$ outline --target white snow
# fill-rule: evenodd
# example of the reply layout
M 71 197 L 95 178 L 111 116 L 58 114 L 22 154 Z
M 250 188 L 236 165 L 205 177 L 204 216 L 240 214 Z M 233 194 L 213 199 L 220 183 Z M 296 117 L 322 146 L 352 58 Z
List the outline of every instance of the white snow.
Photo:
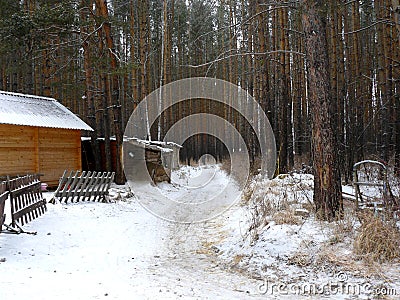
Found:
M 348 284 L 365 289 L 386 286 L 394 289 L 400 294 L 399 265 L 383 266 L 388 278 L 384 280 L 345 269 L 329 260 L 329 255 L 320 257 L 323 246 L 331 240 L 333 231 L 329 224 L 309 218 L 300 218 L 300 224 L 278 224 L 271 218 L 257 231 L 258 239 L 253 239 L 248 230 L 251 220 L 251 205 L 239 203 L 229 207 L 222 197 L 237 196 L 234 185 L 224 188 L 230 178 L 219 167 L 206 165 L 201 167 L 185 167 L 173 173 L 173 184 L 164 183 L 157 186 L 143 185 L 131 193 L 128 186 L 113 186 L 110 192 L 111 203 L 48 204 L 48 212 L 23 227 L 25 231 L 36 231 L 38 235 L 0 233 L 0 299 L 200 299 L 318 299 L 322 298 L 339 299 L 368 298 L 368 294 L 355 295 L 339 292 L 334 295 L 323 295 L 316 289 L 328 284 Z M 283 207 L 287 201 L 300 209 L 312 199 L 312 176 L 305 174 L 294 174 L 271 180 L 257 178 L 252 184 L 255 191 L 253 196 L 272 201 L 275 208 Z M 224 206 L 225 212 L 205 222 L 183 224 L 165 221 L 148 212 L 143 206 L 146 200 L 155 202 L 161 191 L 165 197 L 175 200 L 175 205 L 164 207 L 171 214 L 180 208 L 179 203 L 202 202 L 215 193 L 219 194 L 223 191 L 220 204 Z M 338 247 L 338 256 L 350 250 Z M 53 194 L 49 192 L 44 194 L 49 200 Z M 196 213 L 192 208 L 187 214 Z
M 368 299 L 387 293 L 395 299 L 400 293 L 400 275 L 398 271 L 400 266 L 398 261 L 391 264 L 381 264 L 378 269 L 369 270 L 353 257 L 353 261 L 347 259 L 351 256 L 352 240 L 346 243 L 348 237 L 343 236 L 343 241 L 336 241 L 335 227 L 340 226 L 340 221 L 331 224 L 317 220 L 312 216 L 302 219 L 300 224 L 277 224 L 273 219 L 274 212 L 294 208 L 301 207 L 312 199 L 312 176 L 305 174 L 285 174 L 273 180 L 264 179 L 259 177 L 254 179 L 251 185 L 254 193 L 248 203 L 239 208 L 240 212 L 235 214 L 235 220 L 225 224 L 224 231 L 232 233 L 226 239 L 215 245 L 218 250 L 219 258 L 226 262 L 230 267 L 240 270 L 256 278 L 264 279 L 265 284 L 261 285 L 259 291 L 269 297 L 274 296 L 297 295 L 321 297 L 323 295 L 331 299 L 349 299 L 353 298 Z M 264 225 L 260 222 L 260 226 L 253 237 L 250 233 L 248 228 L 254 223 L 250 212 L 254 209 L 251 201 L 256 199 L 264 201 L 271 204 L 271 209 L 268 213 Z M 320 288 L 325 288 L 330 285 L 333 290 L 321 294 Z M 356 229 L 359 225 L 353 215 L 354 223 L 350 224 Z M 345 289 L 353 289 L 352 291 L 338 290 L 338 286 Z M 280 286 L 281 290 L 273 290 L 274 286 Z M 346 188 L 346 192 L 351 192 L 350 188 Z M 306 209 L 297 209 L 303 213 Z M 384 276 L 375 275 L 379 273 Z
M 216 237 L 222 222 L 226 216 L 205 223 L 195 224 L 180 224 L 163 221 L 145 210 L 137 201 L 136 197 L 151 197 L 154 187 L 150 186 L 141 194 L 134 191 L 135 197 L 112 203 L 98 203 L 48 204 L 48 210 L 44 215 L 24 226 L 24 231 L 36 231 L 38 235 L 0 233 L 0 299 L 178 299 L 242 299 L 249 295 L 259 296 L 257 292 L 258 281 L 226 270 L 208 251 L 208 243 Z M 121 187 L 113 186 L 110 198 L 128 195 L 127 186 Z M 47 198 L 51 198 L 51 193 L 45 193 Z
M 157 150 L 167 153 L 169 152 L 173 152 L 173 148 L 182 148 L 182 146 L 178 144 L 173 142 L 155 141 L 146 140 L 140 139 L 133 137 L 132 138 L 126 137 L 125 140 L 132 143 L 136 145 L 139 145 L 146 148 Z
M 144 184 L 140 182 L 129 182 L 133 190 L 137 192 L 137 197 L 141 204 L 149 211 L 163 219 L 181 223 L 197 223 L 209 220 L 220 215 L 240 200 L 241 193 L 238 188 L 236 182 L 219 169 L 219 166 L 213 166 L 205 165 L 203 166 L 194 168 L 183 167 L 179 170 L 173 172 L 171 184 L 164 183 L 159 185 L 154 189 L 150 188 L 150 184 Z
M 52 98 L 42 97 L 31 95 L 0 91 L 0 124 L 7 124 L 33 126 L 82 130 L 92 131 L 94 130 L 64 106 Z

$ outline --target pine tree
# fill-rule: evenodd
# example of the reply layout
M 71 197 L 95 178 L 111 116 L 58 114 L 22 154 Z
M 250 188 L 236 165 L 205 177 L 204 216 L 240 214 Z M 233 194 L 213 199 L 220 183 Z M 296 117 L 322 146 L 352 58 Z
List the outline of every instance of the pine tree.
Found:
M 329 63 L 327 53 L 326 22 L 326 7 L 323 0 L 305 0 L 303 3 L 303 11 L 302 20 L 304 32 L 307 66 L 310 105 L 312 118 L 312 141 L 314 180 L 314 201 L 317 213 L 321 219 L 332 221 L 341 216 L 343 205 L 341 195 L 341 184 L 337 158 L 337 148 L 332 125 L 332 101 L 330 95 Z

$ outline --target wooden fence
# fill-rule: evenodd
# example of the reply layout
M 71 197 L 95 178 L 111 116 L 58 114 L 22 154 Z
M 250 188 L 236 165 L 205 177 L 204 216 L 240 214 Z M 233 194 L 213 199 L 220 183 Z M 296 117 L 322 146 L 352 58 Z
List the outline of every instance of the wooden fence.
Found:
M 73 202 L 88 201 L 103 201 L 108 193 L 109 188 L 114 178 L 115 172 L 89 172 L 72 171 L 68 174 L 68 170 L 65 170 L 54 196 L 56 198 L 61 202 L 67 203 L 69 201 Z
M 46 200 L 42 197 L 40 175 L 29 175 L 9 180 L 8 185 L 10 196 L 11 212 L 12 226 L 15 227 L 19 225 L 22 226 L 41 215 L 47 210 L 46 205 Z
M 5 220 L 5 216 L 4 212 L 5 202 L 8 198 L 8 191 L 6 182 L 1 182 L 0 185 L 0 233 L 2 229 L 2 225 L 4 224 Z

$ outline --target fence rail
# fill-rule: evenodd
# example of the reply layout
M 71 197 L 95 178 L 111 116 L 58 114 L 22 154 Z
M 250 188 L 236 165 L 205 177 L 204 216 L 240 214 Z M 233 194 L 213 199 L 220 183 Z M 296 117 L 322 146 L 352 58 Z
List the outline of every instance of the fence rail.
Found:
M 56 198 L 61 202 L 67 203 L 69 201 L 73 202 L 88 201 L 103 201 L 108 193 L 109 188 L 114 178 L 115 172 L 88 172 L 72 171 L 68 174 L 68 170 L 65 170 L 63 175 L 60 180 L 59 184 L 54 197 Z

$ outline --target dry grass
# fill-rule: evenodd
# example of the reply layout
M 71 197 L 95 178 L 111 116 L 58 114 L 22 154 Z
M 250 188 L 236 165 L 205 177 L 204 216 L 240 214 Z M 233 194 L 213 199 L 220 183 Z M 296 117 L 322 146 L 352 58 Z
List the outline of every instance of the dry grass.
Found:
M 332 234 L 329 240 L 329 244 L 333 245 L 342 242 L 344 242 L 345 238 L 349 237 L 350 238 L 354 238 L 355 232 L 354 228 L 357 221 L 353 211 L 345 210 L 344 213 L 343 219 L 340 219 L 332 223 L 333 228 L 332 229 Z
M 243 191 L 242 196 L 242 200 L 244 204 L 248 204 L 252 197 L 254 192 L 254 190 L 255 189 L 251 188 L 248 184 Z
M 243 255 L 235 255 L 232 261 L 233 265 L 237 265 L 238 264 L 242 261 L 245 256 Z
M 311 258 L 309 253 L 305 251 L 298 251 L 288 259 L 288 263 L 302 267 L 310 266 L 312 263 L 312 258 Z
M 298 216 L 296 216 L 294 210 L 290 209 L 286 210 L 278 211 L 275 213 L 274 213 L 272 217 L 273 221 L 278 225 L 286 224 L 293 225 L 299 225 L 303 223 L 302 218 Z
M 304 184 L 302 179 L 295 178 L 288 174 L 282 174 L 272 180 L 265 180 L 262 178 L 257 178 L 248 184 L 243 194 L 243 203 L 249 206 L 250 226 L 248 231 L 250 235 L 252 242 L 256 241 L 263 229 L 270 221 L 274 221 L 278 225 L 286 224 L 291 225 L 301 225 L 304 221 L 301 215 L 296 212 L 296 209 L 301 209 L 304 203 L 309 209 L 311 204 L 303 202 L 306 198 L 305 195 L 310 188 L 306 188 L 301 185 Z
M 382 264 L 376 261 L 370 261 L 366 263 L 357 259 L 353 253 L 346 251 L 347 248 L 340 247 L 329 245 L 325 245 L 327 246 L 323 246 L 317 255 L 315 263 L 318 266 L 332 266 L 348 273 L 367 278 L 373 278 L 388 279 L 385 273 L 385 270 Z
M 371 212 L 365 212 L 360 216 L 361 226 L 354 242 L 354 252 L 367 262 L 380 261 L 378 262 L 392 261 L 400 257 L 400 232 L 393 221 L 382 221 L 380 217 L 375 217 Z

